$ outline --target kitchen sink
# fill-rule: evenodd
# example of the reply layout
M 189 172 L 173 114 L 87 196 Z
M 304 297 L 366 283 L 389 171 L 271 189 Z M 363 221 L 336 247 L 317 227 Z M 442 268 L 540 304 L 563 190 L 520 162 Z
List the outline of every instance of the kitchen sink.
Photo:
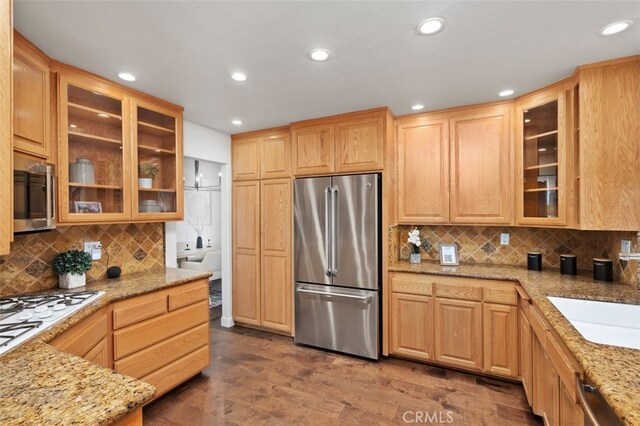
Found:
M 611 345 L 635 349 L 640 349 L 640 305 L 627 304 L 558 297 L 548 297 L 549 301 L 561 312 L 586 340 L 596 343 Z

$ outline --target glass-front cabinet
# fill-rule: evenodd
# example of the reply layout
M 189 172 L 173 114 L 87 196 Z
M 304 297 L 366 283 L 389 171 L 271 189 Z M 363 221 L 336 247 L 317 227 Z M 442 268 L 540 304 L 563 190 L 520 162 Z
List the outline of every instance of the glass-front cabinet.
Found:
M 531 225 L 566 225 L 566 175 L 565 100 L 564 91 L 558 88 L 532 95 L 518 101 L 516 112 L 517 127 L 516 158 L 518 169 L 516 174 L 517 196 L 517 223 Z
M 81 77 L 76 78 L 60 76 L 60 127 L 61 143 L 59 147 L 59 177 L 60 205 L 59 212 L 61 222 L 86 222 L 126 220 L 131 217 L 130 186 L 130 139 L 126 124 L 126 114 L 129 109 L 128 100 L 123 93 L 104 86 L 93 85 Z

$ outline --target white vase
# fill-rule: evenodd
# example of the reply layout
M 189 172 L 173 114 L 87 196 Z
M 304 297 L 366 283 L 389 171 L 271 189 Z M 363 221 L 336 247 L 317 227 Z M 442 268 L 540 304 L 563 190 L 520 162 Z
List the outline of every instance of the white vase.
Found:
M 414 264 L 418 264 L 421 263 L 421 255 L 418 253 L 411 253 L 409 259 L 410 263 Z
M 65 289 L 71 289 L 80 287 L 84 287 L 86 284 L 86 273 L 79 274 L 67 273 L 68 274 L 63 274 L 59 276 L 59 287 Z
M 152 188 L 153 183 L 153 179 L 149 178 L 139 178 L 138 180 L 139 188 Z

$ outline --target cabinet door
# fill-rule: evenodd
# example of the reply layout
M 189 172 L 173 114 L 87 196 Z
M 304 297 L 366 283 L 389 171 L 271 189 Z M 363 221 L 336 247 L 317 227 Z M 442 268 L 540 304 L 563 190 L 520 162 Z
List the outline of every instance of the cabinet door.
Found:
M 12 14 L 12 1 L 1 1 L 0 6 L 0 255 L 10 254 L 10 242 L 13 237 L 13 202 L 12 198 L 13 186 L 13 175 L 12 142 L 13 138 L 12 123 L 12 56 L 11 52 L 13 43 Z
M 181 220 L 183 216 L 184 204 L 183 200 L 184 192 L 182 140 L 182 112 L 134 98 L 132 102 L 131 114 L 133 121 L 133 138 L 134 143 L 132 167 L 134 176 L 133 207 L 133 218 L 139 220 Z
M 567 155 L 565 107 L 564 91 L 556 87 L 544 92 L 535 94 L 520 101 L 516 108 L 516 129 L 517 141 L 515 145 L 516 173 L 516 215 L 518 224 L 543 225 L 565 225 L 567 210 L 566 198 L 567 178 Z
M 290 179 L 261 181 L 261 199 L 262 229 L 261 244 L 262 248 L 261 257 L 261 325 L 276 330 L 287 333 L 291 333 L 292 327 L 292 271 L 291 250 L 292 210 L 291 183 Z
M 51 156 L 50 136 L 51 132 L 50 118 L 51 114 L 50 95 L 50 75 L 48 59 L 24 38 L 17 34 L 15 40 L 13 62 L 13 117 L 14 149 L 49 160 Z
M 92 79 L 81 75 L 61 73 L 59 77 L 59 132 L 61 137 L 58 150 L 59 202 L 60 221 L 66 223 L 106 222 L 130 220 L 132 216 L 131 207 L 131 149 L 129 107 L 129 98 L 121 91 L 114 87 L 96 84 Z
M 331 124 L 292 129 L 292 136 L 295 170 L 295 175 L 309 175 L 333 173 L 335 171 L 334 152 L 334 125 Z
M 233 233 L 233 316 L 236 321 L 254 325 L 260 325 L 260 181 L 247 181 L 233 183 L 233 221 L 232 225 Z
M 527 400 L 530 406 L 532 405 L 533 389 L 533 363 L 531 327 L 528 319 L 524 313 L 520 310 L 519 315 L 519 322 L 520 360 L 520 374 Z
M 282 178 L 286 178 L 290 177 L 290 144 L 290 131 L 286 131 L 264 135 L 261 140 L 261 179 Z
M 390 317 L 391 325 L 391 353 L 422 360 L 433 360 L 434 337 L 433 320 L 433 298 L 429 296 L 415 295 L 399 293 L 391 293 L 391 313 Z
M 112 368 L 109 355 L 109 350 L 108 339 L 106 336 L 83 357 L 89 361 L 107 368 Z
M 512 196 L 513 192 L 511 150 L 511 121 L 512 109 L 508 106 L 492 106 L 466 111 L 461 115 L 453 117 L 450 121 L 451 135 L 450 181 L 451 185 L 450 218 L 452 223 L 467 223 L 508 224 L 512 222 Z
M 232 140 L 232 160 L 233 180 L 254 180 L 260 178 L 260 141 L 259 137 L 255 137 L 251 138 Z
M 518 341 L 518 311 L 516 306 L 512 306 L 488 303 L 485 303 L 483 307 L 484 345 L 484 367 L 485 371 L 495 374 L 512 377 L 518 377 L 518 356 L 519 352 Z
M 101 349 L 95 349 L 108 341 L 110 333 L 109 322 L 110 316 L 110 312 L 107 308 L 103 308 L 93 314 L 51 341 L 51 345 L 61 350 L 77 356 L 91 360 L 99 356 Z M 108 345 L 107 346 L 106 363 L 109 364 Z
M 563 382 L 560 380 L 559 398 L 560 396 L 559 413 L 559 418 L 558 425 L 584 426 L 585 416 L 581 406 L 574 401 Z
M 336 171 L 340 173 L 346 172 L 369 171 L 381 170 L 384 166 L 383 158 L 384 146 L 384 122 L 383 117 L 357 119 L 339 123 L 335 126 L 337 158 Z
M 449 133 L 448 120 L 443 116 L 420 116 L 399 120 L 397 140 L 398 158 L 398 223 L 416 224 L 421 223 L 446 223 L 449 219 Z
M 435 297 L 435 360 L 443 363 L 475 370 L 482 370 L 482 306 L 481 302 L 440 298 Z

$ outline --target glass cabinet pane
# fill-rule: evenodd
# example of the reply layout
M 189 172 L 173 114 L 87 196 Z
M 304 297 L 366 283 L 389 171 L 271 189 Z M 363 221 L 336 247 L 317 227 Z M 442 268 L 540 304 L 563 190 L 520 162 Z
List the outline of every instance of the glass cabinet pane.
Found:
M 113 98 L 100 93 L 76 86 L 67 83 L 66 89 L 67 130 L 68 174 L 68 213 L 93 215 L 103 213 L 124 213 L 125 209 L 123 196 L 124 156 L 123 143 L 122 100 Z
M 176 117 L 163 114 L 142 107 L 137 105 L 137 125 L 138 191 L 138 213 L 173 213 L 177 212 L 176 187 L 176 157 Z

